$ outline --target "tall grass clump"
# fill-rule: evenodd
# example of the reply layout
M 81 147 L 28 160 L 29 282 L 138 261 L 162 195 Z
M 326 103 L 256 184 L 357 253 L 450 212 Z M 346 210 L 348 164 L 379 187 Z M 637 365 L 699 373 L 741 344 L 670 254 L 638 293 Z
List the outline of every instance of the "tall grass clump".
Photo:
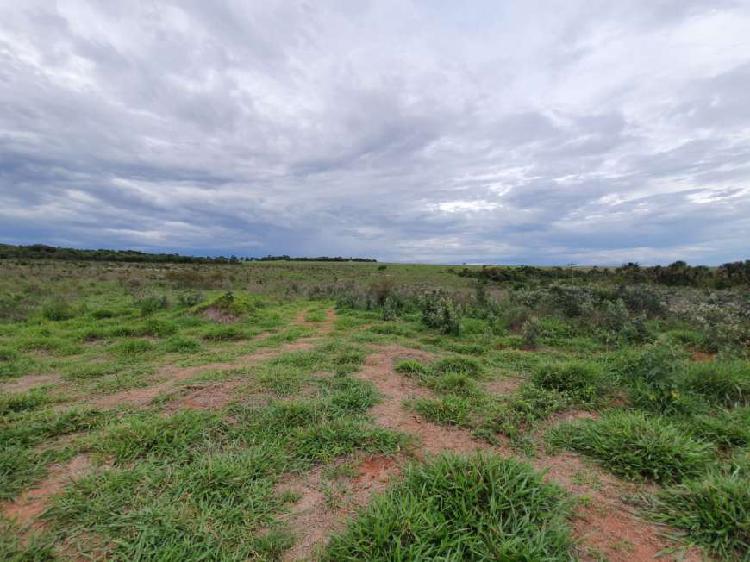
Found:
M 652 512 L 656 519 L 686 532 L 690 539 L 709 548 L 722 559 L 731 560 L 750 560 L 750 479 L 736 474 L 713 474 L 704 479 L 691 481 L 668 488 L 657 495 Z
M 724 362 L 716 361 L 708 363 L 694 363 L 689 366 L 686 373 L 684 383 L 686 390 L 699 395 L 712 404 L 725 407 L 730 407 L 750 405 L 750 363 L 743 361 L 732 361 Z
M 566 393 L 570 396 L 585 403 L 594 402 L 602 393 L 604 389 L 603 373 L 600 366 L 592 362 L 576 361 L 569 361 L 561 363 L 552 363 L 541 365 L 534 370 L 532 378 L 533 383 L 542 388 Z
M 402 481 L 374 501 L 349 525 L 348 529 L 332 538 L 322 559 L 331 562 L 362 560 L 378 561 L 465 560 L 570 560 L 571 537 L 565 519 L 568 512 L 568 506 L 559 487 L 546 483 L 530 466 L 513 460 L 481 455 L 469 457 L 444 455 L 426 464 L 416 464 L 409 467 Z
M 552 442 L 597 459 L 614 473 L 632 479 L 648 479 L 660 482 L 676 482 L 701 474 L 713 459 L 712 448 L 703 442 L 687 436 L 685 431 L 660 417 L 648 416 L 641 412 L 611 412 L 596 420 L 584 420 L 563 425 L 553 430 L 551 434 Z

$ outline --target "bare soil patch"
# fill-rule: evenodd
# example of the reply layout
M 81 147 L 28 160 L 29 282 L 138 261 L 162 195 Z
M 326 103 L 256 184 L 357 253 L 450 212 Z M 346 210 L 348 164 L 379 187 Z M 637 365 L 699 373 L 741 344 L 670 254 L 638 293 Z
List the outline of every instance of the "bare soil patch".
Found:
M 0 391 L 11 393 L 18 393 L 27 391 L 40 386 L 55 384 L 60 383 L 62 379 L 59 374 L 33 374 L 31 375 L 26 375 L 6 383 L 0 384 Z
M 524 379 L 517 377 L 504 377 L 504 378 L 488 382 L 483 385 L 488 392 L 493 395 L 506 395 L 514 393 L 523 383 Z
M 676 546 L 664 536 L 668 528 L 639 518 L 631 507 L 621 500 L 623 496 L 645 491 L 643 484 L 639 486 L 621 481 L 596 467 L 584 464 L 578 456 L 571 452 L 537 459 L 533 464 L 539 470 L 547 470 L 546 479 L 555 482 L 574 495 L 588 497 L 587 501 L 577 506 L 572 524 L 574 536 L 582 546 L 580 554 L 582 560 L 599 560 L 598 556 L 603 556 L 611 562 L 626 562 L 676 559 L 696 562 L 704 559 L 698 549 L 680 550 L 673 559 L 666 553 Z
M 323 467 L 318 467 L 303 477 L 296 478 L 281 485 L 277 490 L 281 492 L 294 492 L 301 497 L 293 506 L 286 520 L 296 538 L 294 546 L 284 554 L 283 560 L 288 561 L 308 560 L 323 546 L 331 534 L 342 529 L 349 517 L 368 503 L 373 494 L 383 491 L 391 478 L 400 473 L 404 459 L 381 456 L 372 456 L 364 459 L 358 468 L 358 475 L 351 479 L 345 479 L 341 482 L 346 489 L 345 497 L 340 505 L 330 506 L 326 500 L 325 487 L 334 484 L 323 479 Z
M 222 408 L 232 401 L 234 397 L 234 391 L 242 382 L 237 380 L 205 385 L 192 385 L 187 387 L 190 393 L 175 400 L 170 402 L 164 410 L 168 413 L 173 413 L 177 411 L 186 409 L 199 410 L 216 410 Z
M 432 397 L 432 392 L 394 371 L 393 365 L 396 360 L 409 358 L 429 360 L 432 356 L 422 351 L 395 346 L 384 347 L 368 357 L 362 370 L 354 376 L 372 382 L 383 396 L 382 401 L 371 409 L 371 413 L 378 424 L 384 427 L 413 435 L 421 441 L 421 447 L 416 453 L 418 457 L 425 453 L 435 454 L 444 451 L 451 451 L 464 453 L 493 447 L 476 439 L 465 429 L 440 425 L 425 420 L 418 415 L 405 409 L 403 404 L 404 400 L 422 397 Z
M 263 349 L 238 358 L 231 362 L 214 363 L 187 367 L 178 367 L 169 365 L 159 370 L 155 378 L 165 380 L 151 386 L 127 390 L 97 398 L 89 402 L 93 406 L 101 408 L 112 408 L 125 404 L 136 406 L 146 406 L 158 396 L 174 387 L 176 383 L 190 378 L 207 371 L 224 371 L 252 365 L 275 357 L 284 353 L 295 351 L 311 349 L 314 345 L 309 341 L 297 341 L 272 349 Z
M 78 455 L 66 464 L 56 464 L 51 466 L 47 477 L 32 488 L 25 491 L 14 500 L 2 506 L 1 510 L 4 516 L 15 521 L 23 529 L 39 525 L 37 519 L 47 508 L 52 497 L 61 493 L 65 486 L 80 478 L 90 471 L 91 465 L 89 457 L 85 455 Z

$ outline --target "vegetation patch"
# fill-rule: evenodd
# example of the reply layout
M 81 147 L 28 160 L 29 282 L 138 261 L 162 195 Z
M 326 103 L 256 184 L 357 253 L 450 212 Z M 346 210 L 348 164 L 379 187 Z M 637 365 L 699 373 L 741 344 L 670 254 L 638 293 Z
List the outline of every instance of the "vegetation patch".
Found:
M 633 479 L 647 478 L 659 482 L 673 482 L 700 475 L 707 467 L 713 458 L 711 446 L 688 436 L 678 427 L 658 416 L 648 416 L 639 412 L 611 412 L 596 420 L 584 420 L 563 425 L 552 431 L 552 441 L 599 460 L 603 465 L 616 474 Z
M 450 560 L 570 560 L 571 537 L 566 522 L 567 504 L 560 489 L 546 482 L 527 465 L 511 460 L 488 456 L 465 457 L 446 455 L 422 465 L 412 465 L 406 472 L 402 481 L 370 503 L 349 526 L 347 530 L 333 537 L 322 559 L 330 561 L 359 560 L 387 561 Z

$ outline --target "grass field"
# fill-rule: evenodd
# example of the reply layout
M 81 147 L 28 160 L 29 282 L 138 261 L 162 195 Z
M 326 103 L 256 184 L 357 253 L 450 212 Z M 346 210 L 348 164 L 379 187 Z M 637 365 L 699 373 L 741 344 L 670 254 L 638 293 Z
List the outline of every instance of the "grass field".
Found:
M 5 560 L 572 560 L 750 560 L 750 300 L 747 289 L 712 290 L 643 285 L 582 284 L 573 276 L 566 283 L 481 283 L 448 267 L 360 263 L 131 264 L 2 260 L 0 268 L 0 559 Z

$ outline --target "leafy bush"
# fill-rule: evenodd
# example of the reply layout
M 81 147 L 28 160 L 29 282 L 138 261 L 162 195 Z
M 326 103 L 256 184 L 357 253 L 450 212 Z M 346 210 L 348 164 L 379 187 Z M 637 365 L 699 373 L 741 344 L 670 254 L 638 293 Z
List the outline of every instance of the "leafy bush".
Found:
M 712 450 L 709 446 L 686 435 L 685 431 L 662 418 L 647 416 L 639 412 L 612 412 L 597 420 L 584 420 L 563 425 L 552 431 L 552 441 L 597 459 L 615 473 L 631 479 L 647 478 L 660 482 L 673 482 L 699 475 L 712 460 Z
M 728 560 L 746 560 L 750 549 L 750 480 L 739 475 L 726 475 L 714 474 L 702 480 L 691 481 L 666 489 L 658 494 L 653 509 L 654 518 L 687 532 L 691 540 L 708 547 L 721 557 Z
M 700 401 L 693 396 L 682 391 L 680 379 L 685 365 L 683 352 L 676 348 L 661 344 L 651 344 L 635 352 L 628 352 L 620 356 L 613 365 L 613 371 L 623 385 L 630 389 L 631 401 L 636 407 L 664 414 L 683 413 L 692 413 L 700 409 Z
M 603 389 L 603 380 L 601 367 L 591 362 L 575 361 L 571 361 L 563 363 L 555 363 L 542 365 L 536 368 L 532 376 L 532 382 L 542 388 L 564 392 L 580 401 L 588 403 L 592 402 L 600 396 Z
M 433 291 L 424 294 L 421 299 L 422 317 L 423 323 L 429 327 L 437 329 L 444 333 L 457 336 L 460 332 L 460 321 L 461 317 L 458 308 L 452 299 L 440 291 Z
M 179 305 L 183 307 L 193 307 L 199 304 L 204 301 L 204 295 L 199 292 L 188 292 L 184 293 L 180 293 L 177 297 Z
M 167 308 L 169 303 L 166 296 L 163 295 L 159 296 L 154 295 L 145 297 L 136 302 L 136 306 L 139 308 L 141 316 L 148 316 L 160 310 Z
M 619 288 L 618 293 L 619 297 L 630 311 L 637 314 L 644 313 L 650 317 L 654 317 L 662 315 L 666 312 L 666 308 L 659 294 L 653 289 L 644 285 L 624 285 Z
M 409 466 L 403 480 L 374 501 L 353 520 L 345 531 L 332 538 L 323 557 L 324 561 L 361 560 L 380 561 L 467 560 L 570 560 L 571 536 L 565 520 L 569 508 L 559 488 L 546 482 L 528 465 L 492 456 L 465 457 L 445 455 L 429 463 Z

